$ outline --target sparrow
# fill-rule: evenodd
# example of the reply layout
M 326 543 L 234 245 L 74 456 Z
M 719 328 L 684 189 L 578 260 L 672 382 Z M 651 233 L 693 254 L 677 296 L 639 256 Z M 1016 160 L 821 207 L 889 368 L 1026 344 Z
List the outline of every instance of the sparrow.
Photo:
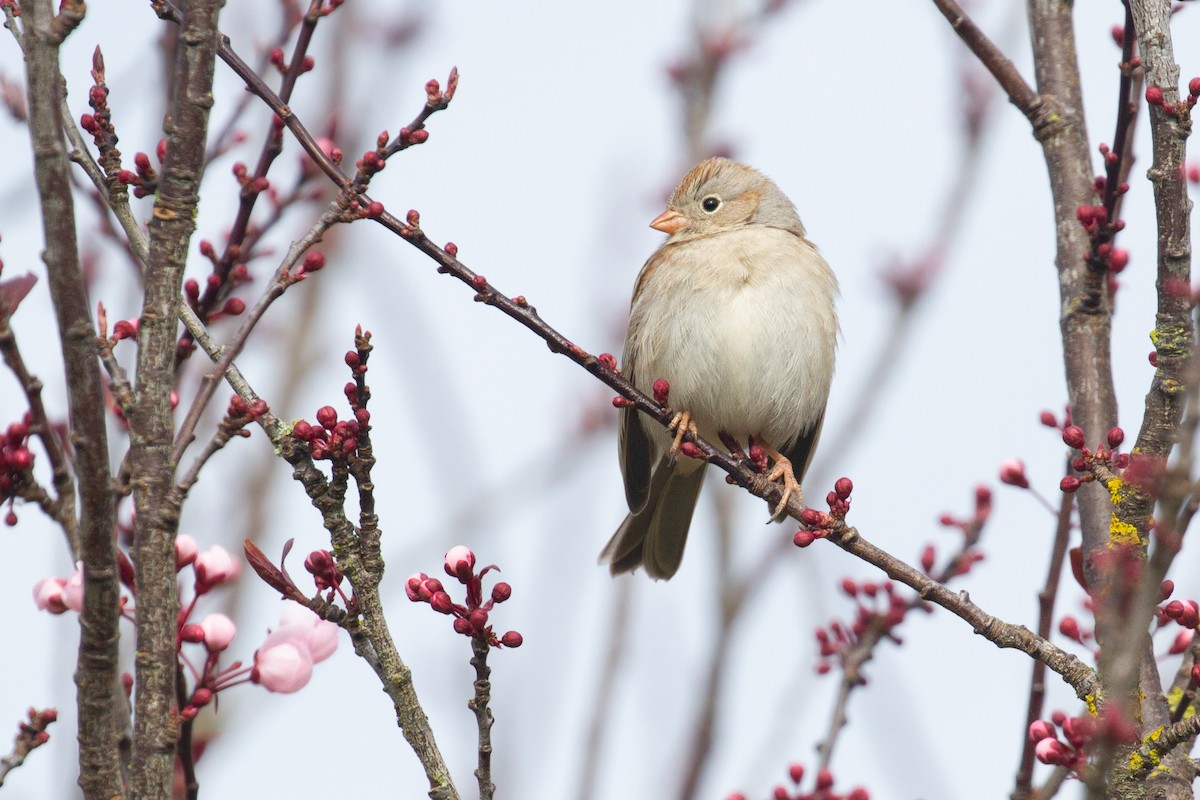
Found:
M 800 485 L 820 436 L 833 373 L 839 329 L 835 306 L 838 289 L 835 275 L 807 236 L 793 203 L 769 178 L 752 168 L 725 158 L 711 158 L 695 166 L 683 179 L 651 226 L 669 236 L 643 265 L 634 287 L 621 371 L 642 391 L 650 394 L 656 379 L 667 381 L 669 408 L 679 410 L 668 429 L 628 408 L 622 409 L 619 424 L 619 455 L 629 513 L 599 556 L 614 575 L 644 567 L 650 578 L 667 580 L 678 571 L 707 465 L 703 460 L 678 456 L 685 433 L 724 443 L 739 457 L 742 443 L 759 448 L 771 459 L 767 477 L 783 483 L 783 498 L 774 511 L 778 517 L 793 494 L 802 499 Z

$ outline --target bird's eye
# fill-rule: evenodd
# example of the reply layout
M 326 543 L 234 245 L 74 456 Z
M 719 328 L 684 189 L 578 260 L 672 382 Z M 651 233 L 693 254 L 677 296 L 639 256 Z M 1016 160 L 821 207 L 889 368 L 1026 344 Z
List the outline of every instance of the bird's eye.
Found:
M 715 196 L 710 196 L 703 199 L 702 205 L 703 210 L 708 213 L 713 213 L 720 207 L 721 203 L 720 199 Z

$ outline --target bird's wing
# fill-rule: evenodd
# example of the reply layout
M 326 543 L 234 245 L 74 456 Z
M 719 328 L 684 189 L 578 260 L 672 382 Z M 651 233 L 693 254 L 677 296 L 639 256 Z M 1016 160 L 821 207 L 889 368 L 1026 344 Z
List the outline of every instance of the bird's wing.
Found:
M 650 493 L 653 454 L 651 442 L 639 418 L 636 409 L 628 407 L 621 410 L 619 425 L 619 456 L 628 506 L 632 513 L 643 511 Z M 632 376 L 634 372 L 634 360 L 627 346 L 623 358 L 622 371 L 627 376 Z
M 819 440 L 823 425 L 824 409 L 821 414 L 813 425 L 806 431 L 801 431 L 794 442 L 789 447 L 782 451 L 783 455 L 791 461 L 794 476 L 798 482 L 802 481 L 803 477 L 807 470 Z

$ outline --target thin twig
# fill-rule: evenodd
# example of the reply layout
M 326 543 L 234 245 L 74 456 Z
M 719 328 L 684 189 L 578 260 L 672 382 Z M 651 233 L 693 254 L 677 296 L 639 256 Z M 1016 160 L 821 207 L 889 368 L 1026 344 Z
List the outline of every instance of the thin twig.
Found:
M 28 721 L 20 722 L 12 751 L 0 759 L 0 787 L 3 787 L 8 774 L 22 765 L 32 751 L 48 742 L 50 737 L 46 731 L 49 726 L 57 720 L 57 711 L 53 709 L 38 710 L 31 707 L 28 712 Z
M 1039 608 L 1038 635 L 1047 640 L 1051 634 L 1054 609 L 1063 565 L 1070 537 L 1074 495 L 1063 492 L 1058 516 L 1055 537 L 1045 583 L 1038 596 Z M 1032 780 L 1035 756 L 1034 745 L 1028 734 L 1029 727 L 1042 716 L 1046 688 L 1045 683 L 1046 667 L 1041 661 L 1034 661 L 1032 671 L 1027 708 L 1026 723 L 1022 736 L 1023 745 L 1012 800 L 1031 800 L 1033 793 Z
M 173 460 L 178 461 L 194 437 L 195 429 L 203 413 L 208 406 L 225 370 L 242 351 L 251 334 L 268 309 L 297 279 L 290 272 L 296 264 L 312 246 L 321 241 L 328 229 L 338 222 L 338 216 L 332 204 L 329 208 L 302 238 L 292 244 L 260 298 L 244 317 L 230 343 L 223 348 L 224 354 L 213 370 L 207 373 L 177 433 L 172 453 Z
M 22 388 L 32 419 L 30 431 L 38 436 L 50 462 L 55 498 L 45 497 L 46 502 L 38 502 L 44 512 L 63 529 L 72 561 L 79 560 L 79 522 L 76 517 L 75 484 L 66 453 L 48 417 L 42 398 L 43 384 L 38 377 L 30 373 L 23 359 L 11 326 L 11 314 L 0 299 L 0 355 Z
M 480 637 L 472 637 L 473 656 L 470 663 L 475 668 L 474 696 L 468 703 L 469 708 L 474 712 L 478 728 L 477 767 L 474 773 L 478 782 L 480 800 L 492 800 L 495 788 L 491 778 L 491 762 L 492 754 L 491 731 L 493 724 L 493 716 L 489 705 L 491 696 L 490 667 L 486 664 L 490 648 L 487 640 Z
M 1027 83 L 1013 64 L 993 42 L 982 31 L 954 0 L 933 0 L 934 4 L 944 15 L 953 29 L 995 78 L 1007 94 L 1011 102 L 1028 117 L 1032 118 L 1040 106 L 1040 100 L 1037 94 Z

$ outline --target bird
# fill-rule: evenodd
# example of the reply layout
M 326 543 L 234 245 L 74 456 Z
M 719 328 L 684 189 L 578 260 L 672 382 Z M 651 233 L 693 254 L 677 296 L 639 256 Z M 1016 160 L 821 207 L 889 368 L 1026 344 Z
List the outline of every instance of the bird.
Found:
M 834 371 L 838 335 L 836 276 L 809 238 L 792 202 L 772 180 L 749 166 L 721 157 L 704 160 L 688 172 L 650 226 L 669 235 L 644 264 L 635 282 L 621 365 L 622 373 L 640 390 L 650 394 L 657 380 L 666 380 L 667 406 L 677 411 L 668 429 L 629 406 L 620 411 L 618 450 L 629 512 L 600 555 L 614 576 L 643 567 L 650 579 L 669 580 L 679 569 L 707 463 L 680 453 L 685 433 L 724 443 L 740 458 L 742 442 L 771 458 L 767 478 L 783 482 L 783 497 L 772 517 L 777 518 L 793 494 L 802 499 L 800 484 L 819 439 Z

